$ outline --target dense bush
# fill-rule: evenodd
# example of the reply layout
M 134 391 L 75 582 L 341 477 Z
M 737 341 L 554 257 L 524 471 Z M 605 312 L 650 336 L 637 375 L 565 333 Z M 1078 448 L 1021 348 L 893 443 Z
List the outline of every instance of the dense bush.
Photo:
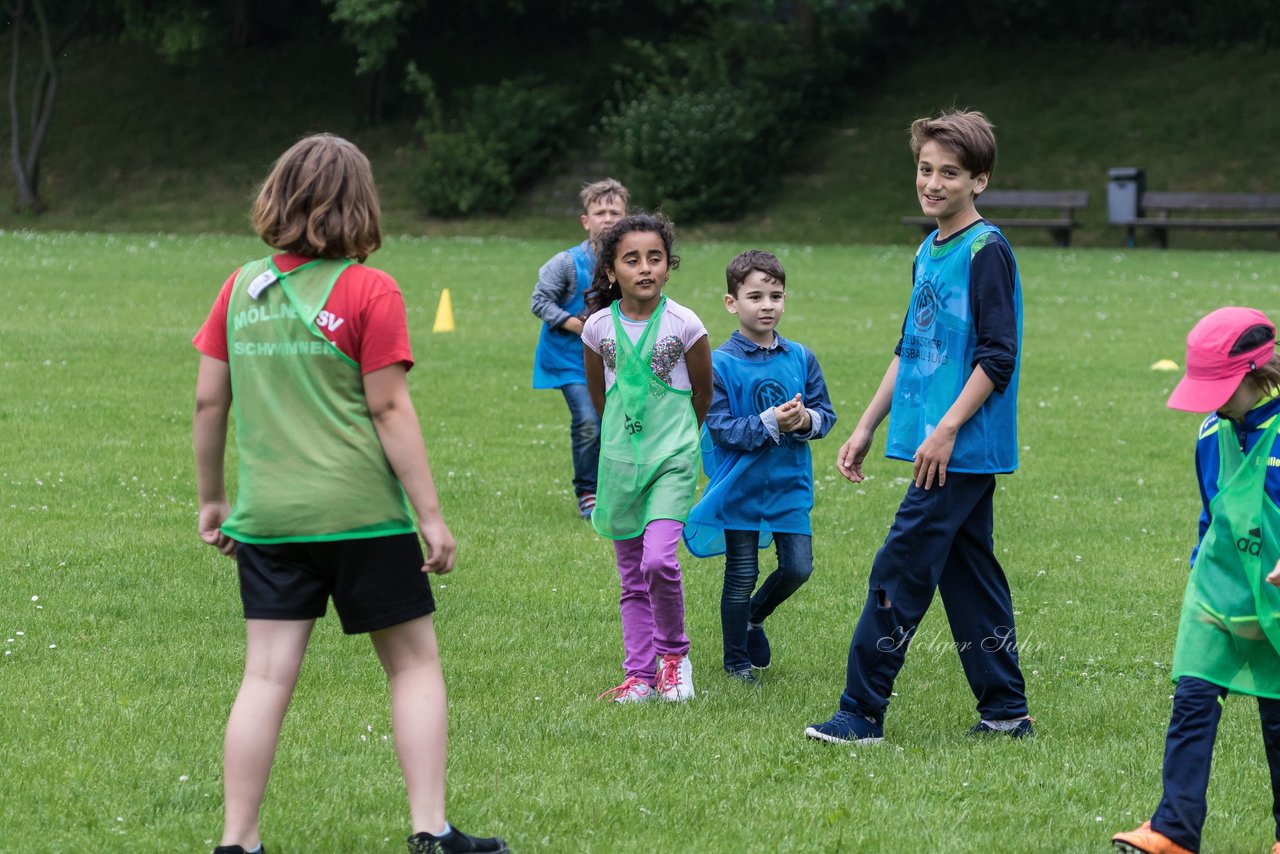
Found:
M 457 217 L 480 213 L 500 213 L 509 210 L 516 198 L 511 169 L 500 151 L 471 130 L 458 131 L 431 131 L 424 136 L 425 148 L 415 169 L 411 187 L 414 197 L 428 214 L 445 218 Z
M 620 107 L 603 121 L 607 153 L 628 181 L 634 196 L 664 210 L 675 219 L 737 219 L 759 190 L 761 183 L 777 172 L 780 157 L 790 141 L 777 131 L 777 112 L 759 87 L 725 87 L 706 92 L 679 91 L 669 95 L 654 89 Z
M 640 203 L 660 207 L 684 221 L 738 218 L 749 204 L 773 184 L 786 165 L 785 157 L 814 123 L 841 106 L 863 62 L 875 58 L 867 17 L 831 12 L 820 21 L 802 22 L 741 14 L 720 16 L 707 23 L 707 31 L 686 40 L 656 44 L 631 41 L 624 44 L 628 62 L 620 71 L 619 94 L 601 125 L 607 154 Z
M 565 88 L 544 85 L 537 79 L 507 80 L 495 86 L 477 86 L 466 93 L 452 110 L 445 110 L 428 78 L 411 70 L 411 85 L 423 99 L 425 116 L 417 125 L 424 141 L 412 188 L 424 210 L 432 216 L 455 217 L 481 213 L 505 213 L 515 203 L 517 191 L 529 183 L 553 158 L 562 152 L 569 137 L 564 130 L 573 124 L 577 111 Z

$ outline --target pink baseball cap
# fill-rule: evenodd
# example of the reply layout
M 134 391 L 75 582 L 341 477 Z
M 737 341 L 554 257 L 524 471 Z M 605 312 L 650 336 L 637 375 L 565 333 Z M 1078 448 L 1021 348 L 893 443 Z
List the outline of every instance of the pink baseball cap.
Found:
M 1219 409 L 1230 399 L 1247 373 L 1271 360 L 1276 348 L 1275 327 L 1263 312 L 1251 308 L 1230 306 L 1215 310 L 1200 320 L 1187 335 L 1186 373 L 1172 392 L 1167 404 L 1169 408 L 1194 412 L 1211 412 Z M 1266 328 L 1248 336 L 1244 334 L 1260 327 Z

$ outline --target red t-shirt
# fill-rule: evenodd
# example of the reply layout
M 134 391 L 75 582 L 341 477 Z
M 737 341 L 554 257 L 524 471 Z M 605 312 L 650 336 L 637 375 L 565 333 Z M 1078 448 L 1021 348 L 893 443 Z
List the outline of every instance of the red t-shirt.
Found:
M 319 325 L 322 332 L 340 351 L 359 364 L 364 375 L 396 363 L 403 363 L 407 371 L 413 364 L 403 298 L 395 281 L 385 272 L 358 264 L 351 264 L 339 276 L 324 306 L 330 320 Z M 222 361 L 229 361 L 227 337 L 227 313 L 231 291 L 239 269 L 225 281 L 207 319 L 193 339 L 194 347 L 203 354 Z M 293 254 L 275 255 L 275 264 L 281 272 L 288 272 L 313 259 Z

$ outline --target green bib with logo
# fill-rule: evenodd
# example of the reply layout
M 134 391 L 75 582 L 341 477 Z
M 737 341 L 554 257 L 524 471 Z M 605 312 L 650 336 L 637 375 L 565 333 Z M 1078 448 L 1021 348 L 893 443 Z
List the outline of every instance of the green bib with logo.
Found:
M 227 337 L 239 462 L 235 505 L 221 530 L 237 541 L 254 544 L 368 538 L 417 531 L 405 495 L 384 453 L 368 409 L 360 366 L 325 337 L 317 321 L 333 324 L 345 321 L 320 313 L 339 275 L 351 262 L 319 259 L 282 274 L 270 257 L 245 265 L 234 282 L 229 300 Z
M 596 503 L 591 522 L 598 533 L 612 539 L 628 539 L 641 535 L 649 522 L 660 518 L 684 522 L 693 504 L 700 465 L 699 434 L 690 391 L 675 389 L 656 376 L 651 369 L 652 353 L 667 300 L 664 295 L 651 316 L 639 341 L 633 343 L 623 327 L 617 301 L 611 307 L 616 340 L 614 385 L 606 392 Z
M 1173 681 L 1183 676 L 1197 677 L 1239 693 L 1280 700 L 1280 589 L 1264 581 L 1280 555 L 1280 512 L 1265 491 L 1268 462 L 1280 423 L 1279 417 L 1264 425 L 1264 432 L 1247 456 L 1240 450 L 1231 427 L 1223 420 L 1218 427 L 1220 461 L 1218 492 L 1210 504 L 1211 523 L 1204 536 L 1186 587 L 1172 669 Z

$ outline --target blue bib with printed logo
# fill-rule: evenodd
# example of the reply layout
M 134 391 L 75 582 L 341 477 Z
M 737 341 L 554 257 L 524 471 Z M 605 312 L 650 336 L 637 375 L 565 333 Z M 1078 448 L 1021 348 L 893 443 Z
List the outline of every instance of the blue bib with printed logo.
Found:
M 759 548 L 769 547 L 775 532 L 811 535 L 810 514 L 813 504 L 813 481 L 811 455 L 807 442 L 795 440 L 783 433 L 783 440 L 749 452 L 714 445 L 704 425 L 702 436 L 703 461 L 709 480 L 701 498 L 690 512 L 684 531 L 685 544 L 694 556 L 707 557 L 725 553 L 724 530 L 760 531 Z M 788 342 L 788 349 L 766 361 L 748 361 L 718 348 L 712 355 L 713 368 L 725 387 L 731 414 L 739 418 L 755 418 L 768 409 L 782 404 L 805 392 L 808 364 L 806 349 L 794 342 Z
M 999 229 L 984 221 L 945 245 L 935 246 L 932 233 L 917 251 L 912 294 L 904 329 L 887 435 L 886 456 L 909 461 L 958 398 L 972 371 L 977 336 L 970 310 L 970 260 Z M 947 470 L 962 473 L 1006 473 L 1018 468 L 1016 405 L 1021 362 L 1020 353 L 1012 376 L 1004 392 L 993 392 L 975 414 L 959 430 Z M 1015 263 L 1014 296 L 1019 351 L 1022 337 L 1022 300 L 1020 280 Z

